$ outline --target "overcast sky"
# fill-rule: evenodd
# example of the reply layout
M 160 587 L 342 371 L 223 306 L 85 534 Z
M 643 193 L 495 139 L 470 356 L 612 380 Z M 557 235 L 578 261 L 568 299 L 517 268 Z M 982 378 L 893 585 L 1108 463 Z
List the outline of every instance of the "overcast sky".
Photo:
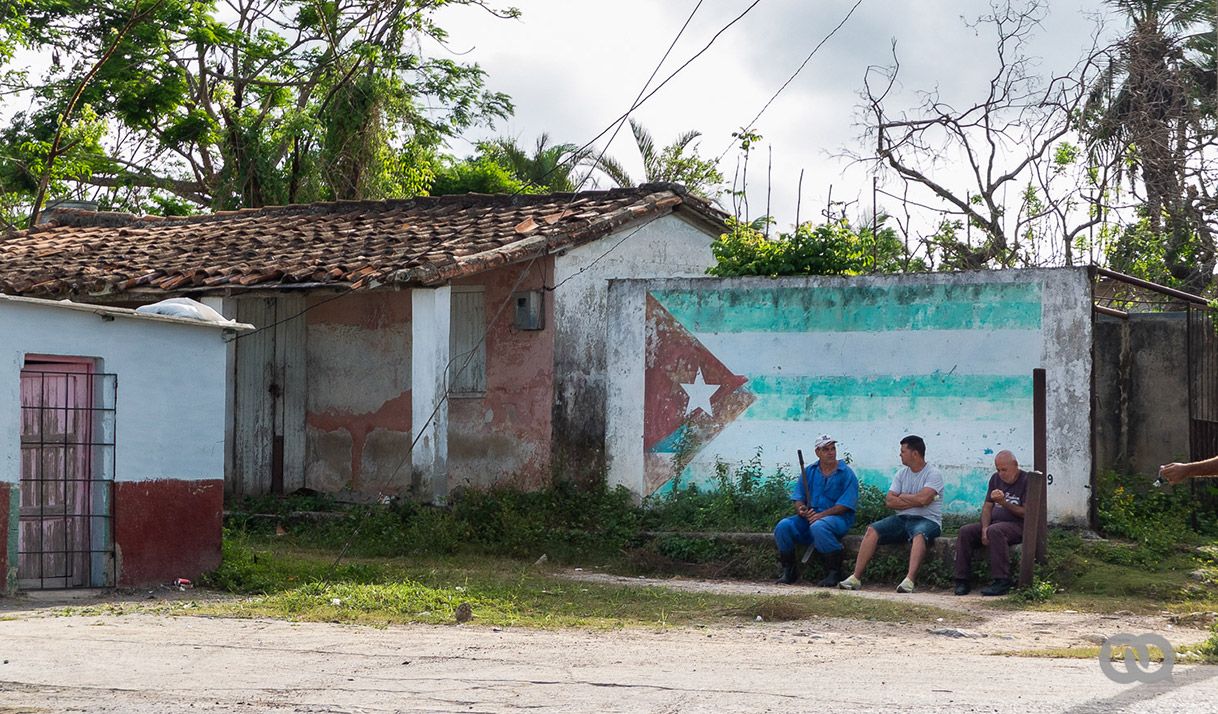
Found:
M 938 87 L 945 96 L 962 102 L 982 92 L 994 66 L 992 34 L 977 34 L 963 23 L 987 9 L 987 3 L 962 0 L 864 0 L 856 12 L 764 114 L 754 129 L 765 138 L 749 169 L 750 209 L 754 217 L 765 212 L 765 164 L 772 146 L 772 212 L 784 227 L 794 222 L 799 172 L 804 169 L 802 220 L 823 209 L 831 184 L 834 199 L 861 200 L 851 214 L 870 214 L 870 179 L 865 168 L 836 157 L 846 149 L 860 150 L 857 107 L 866 67 L 891 64 L 890 43 L 895 40 L 901 63 L 902 107 L 916 104 L 915 91 Z M 515 0 L 523 15 L 519 20 L 496 20 L 473 8 L 447 9 L 440 19 L 451 34 L 451 48 L 486 69 L 490 88 L 510 94 L 516 105 L 515 117 L 482 135 L 510 135 L 530 146 L 541 131 L 560 142 L 584 143 L 626 110 L 698 0 Z M 689 128 L 703 132 L 702 154 L 716 156 L 732 145 L 731 132 L 746 124 L 811 51 L 848 13 L 855 0 L 761 0 L 754 10 L 719 39 L 712 48 L 633 114 L 663 144 Z M 1053 0 L 1034 50 L 1046 71 L 1069 69 L 1090 45 L 1097 14 L 1107 12 L 1102 0 Z M 658 77 L 663 78 L 704 45 L 712 35 L 750 4 L 751 0 L 705 0 Z M 635 173 L 641 166 L 627 126 L 608 151 Z M 720 168 L 731 179 L 739 152 L 731 150 Z M 470 145 L 453 144 L 458 155 L 471 152 Z

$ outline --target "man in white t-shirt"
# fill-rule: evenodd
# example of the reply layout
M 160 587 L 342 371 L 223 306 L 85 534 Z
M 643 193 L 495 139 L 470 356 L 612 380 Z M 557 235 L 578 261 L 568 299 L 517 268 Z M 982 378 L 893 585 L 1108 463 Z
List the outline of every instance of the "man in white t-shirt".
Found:
M 898 512 L 869 526 L 859 549 L 853 574 L 838 584 L 841 589 L 856 590 L 861 589 L 861 576 L 879 544 L 912 542 L 907 576 L 897 587 L 897 592 L 909 593 L 914 591 L 914 579 L 929 547 L 941 532 L 941 505 L 944 483 L 941 474 L 925 460 L 925 442 L 920 436 L 910 435 L 900 441 L 900 458 L 904 468 L 898 471 L 885 498 L 885 504 Z

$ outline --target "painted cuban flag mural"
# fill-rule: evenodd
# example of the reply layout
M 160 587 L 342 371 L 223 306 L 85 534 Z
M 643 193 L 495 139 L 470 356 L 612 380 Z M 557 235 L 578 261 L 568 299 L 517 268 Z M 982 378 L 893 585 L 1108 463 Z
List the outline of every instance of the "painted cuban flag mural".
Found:
M 717 460 L 746 460 L 760 448 L 767 467 L 796 463 L 796 448 L 811 462 L 814 435 L 827 432 L 839 440 L 839 455 L 849 455 L 860 480 L 885 490 L 899 466 L 899 439 L 916 433 L 927 441 L 927 460 L 941 470 L 946 480 L 945 511 L 978 511 L 996 450 L 1011 449 L 1028 468 L 1032 460 L 1032 369 L 1042 366 L 1042 284 L 1038 282 L 988 282 L 840 281 L 828 287 L 728 287 L 720 280 L 714 289 L 647 289 L 645 297 L 645 350 L 642 460 L 644 496 L 712 478 Z

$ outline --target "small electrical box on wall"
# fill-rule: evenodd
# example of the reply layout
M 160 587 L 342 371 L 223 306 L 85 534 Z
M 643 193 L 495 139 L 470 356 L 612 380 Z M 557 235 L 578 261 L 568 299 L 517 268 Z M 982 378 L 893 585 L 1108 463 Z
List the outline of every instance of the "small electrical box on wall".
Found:
M 544 293 L 540 290 L 514 292 L 513 297 L 515 305 L 515 311 L 514 328 L 521 330 L 542 330 L 544 326 Z

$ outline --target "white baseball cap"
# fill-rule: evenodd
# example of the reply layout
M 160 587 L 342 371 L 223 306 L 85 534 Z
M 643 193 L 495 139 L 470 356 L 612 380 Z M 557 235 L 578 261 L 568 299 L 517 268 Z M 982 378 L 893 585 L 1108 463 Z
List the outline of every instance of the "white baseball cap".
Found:
M 835 444 L 837 440 L 827 434 L 822 434 L 815 440 L 815 448 L 818 449 L 822 448 L 830 444 Z

